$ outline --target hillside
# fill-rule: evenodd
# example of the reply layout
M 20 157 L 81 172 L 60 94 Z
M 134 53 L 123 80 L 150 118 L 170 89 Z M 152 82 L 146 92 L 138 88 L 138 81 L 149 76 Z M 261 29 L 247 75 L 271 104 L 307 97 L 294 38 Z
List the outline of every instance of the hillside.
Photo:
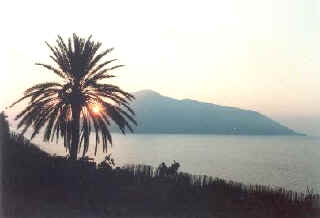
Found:
M 138 125 L 135 129 L 135 133 L 170 133 L 193 134 L 229 134 L 252 135 L 296 135 L 296 132 L 257 112 L 249 110 L 245 110 L 233 107 L 220 106 L 215 104 L 201 102 L 188 99 L 180 100 L 160 95 L 159 93 L 149 90 L 145 90 L 133 93 L 136 98 L 132 106 L 136 113 L 136 118 L 138 122 Z M 114 130 L 117 128 L 111 128 Z

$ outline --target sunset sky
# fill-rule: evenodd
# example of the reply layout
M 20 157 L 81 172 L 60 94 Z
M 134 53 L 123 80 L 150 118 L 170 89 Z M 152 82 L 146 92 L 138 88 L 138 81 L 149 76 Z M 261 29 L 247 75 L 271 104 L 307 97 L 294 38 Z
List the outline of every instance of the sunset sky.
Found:
M 0 16 L 2 23 L 1 38 L 2 82 L 0 88 L 0 111 L 21 96 L 25 89 L 39 82 L 57 80 L 55 75 L 35 65 L 34 62 L 50 63 L 49 51 L 44 42 L 54 43 L 58 33 L 65 39 L 75 33 L 87 38 L 91 33 L 94 40 L 101 41 L 105 49 L 111 47 L 115 48 L 109 58 L 119 58 L 119 63 L 127 65 L 113 72 L 120 77 L 111 80 L 129 92 L 145 89 L 151 89 L 164 95 L 180 99 L 186 98 L 258 111 L 299 131 L 320 135 L 320 1 L 310 0 L 277 0 L 169 1 L 57 1 L 7 1 L 2 9 Z

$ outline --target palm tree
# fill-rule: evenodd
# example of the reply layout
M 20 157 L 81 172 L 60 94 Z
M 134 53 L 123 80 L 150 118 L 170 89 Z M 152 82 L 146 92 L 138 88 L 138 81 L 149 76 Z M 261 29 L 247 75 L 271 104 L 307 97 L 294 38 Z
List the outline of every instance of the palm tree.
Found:
M 72 38 L 68 38 L 68 44 L 58 35 L 55 48 L 46 42 L 52 53 L 50 57 L 58 66 L 54 66 L 40 63 L 36 63 L 59 76 L 63 81 L 62 83 L 52 82 L 47 82 L 38 84 L 26 90 L 23 97 L 11 105 L 11 107 L 23 100 L 29 99 L 28 106 L 16 116 L 16 120 L 21 119 L 18 124 L 18 128 L 24 126 L 22 133 L 23 135 L 30 126 L 34 127 L 31 139 L 38 134 L 41 128 L 45 126 L 44 141 L 53 141 L 54 137 L 58 141 L 59 137 L 64 138 L 64 145 L 69 153 L 71 159 L 76 160 L 81 147 L 83 146 L 83 156 L 87 153 L 89 145 L 90 132 L 94 129 L 96 138 L 95 155 L 97 151 L 97 145 L 102 141 L 104 153 L 107 149 L 108 141 L 112 146 L 112 139 L 108 128 L 111 120 L 118 126 L 124 135 L 126 128 L 133 132 L 130 123 L 137 124 L 134 118 L 134 112 L 129 106 L 130 101 L 134 99 L 133 95 L 124 91 L 117 86 L 111 84 L 99 83 L 102 79 L 116 77 L 109 72 L 124 65 L 117 65 L 107 68 L 107 65 L 117 60 L 114 59 L 101 62 L 102 58 L 112 51 L 113 47 L 97 54 L 97 50 L 101 47 L 101 43 L 92 41 L 91 36 L 87 39 L 78 37 L 75 33 Z

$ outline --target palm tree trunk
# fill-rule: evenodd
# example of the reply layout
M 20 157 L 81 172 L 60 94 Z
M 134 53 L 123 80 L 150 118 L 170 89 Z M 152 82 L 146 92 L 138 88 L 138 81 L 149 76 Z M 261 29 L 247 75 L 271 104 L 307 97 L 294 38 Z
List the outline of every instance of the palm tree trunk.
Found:
M 74 104 L 72 106 L 72 136 L 70 153 L 70 158 L 73 160 L 77 160 L 77 156 L 79 143 L 80 135 L 80 111 L 81 113 L 80 105 Z

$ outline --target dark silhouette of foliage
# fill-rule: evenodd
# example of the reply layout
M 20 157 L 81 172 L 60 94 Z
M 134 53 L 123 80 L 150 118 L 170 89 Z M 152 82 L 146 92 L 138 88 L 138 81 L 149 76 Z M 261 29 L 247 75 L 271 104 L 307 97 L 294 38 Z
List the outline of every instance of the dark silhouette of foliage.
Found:
M 104 160 L 97 165 L 98 169 L 111 170 L 115 167 L 115 162 L 113 158 L 111 158 L 111 154 L 107 154 L 109 155 L 106 155 Z
M 131 165 L 105 170 L 89 160 L 71 160 L 65 157 L 51 156 L 44 152 L 20 135 L 10 134 L 8 143 L 4 145 L 4 160 L 2 165 L 4 170 L 2 178 L 3 217 L 88 217 L 208 217 L 212 217 L 279 218 L 287 217 L 294 218 L 314 218 L 319 217 L 319 210 L 313 206 L 315 202 L 319 202 L 319 195 L 314 194 L 310 191 L 304 194 L 290 191 L 283 189 L 257 185 L 248 185 L 206 176 L 197 176 L 186 173 L 180 172 L 165 176 L 158 175 L 157 170 L 151 166 L 141 165 Z M 107 161 L 112 157 L 108 156 Z
M 179 167 L 180 167 L 180 164 L 178 162 L 174 161 L 171 165 L 170 167 L 166 167 L 168 166 L 163 162 L 159 165 L 156 171 L 156 174 L 161 177 L 170 176 L 172 176 L 177 175 Z
M 167 170 L 165 176 L 159 174 L 159 168 L 145 165 L 126 165 L 121 167 L 109 168 L 112 159 L 110 155 L 106 155 L 105 164 L 97 165 L 88 158 L 81 158 L 77 160 L 71 160 L 66 157 L 53 156 L 41 150 L 20 134 L 9 133 L 2 127 L 0 135 L 8 134 L 8 141 L 2 145 L 2 173 L 1 182 L 2 212 L 1 217 L 15 218 L 26 217 L 48 217 L 52 218 L 63 217 L 188 217 L 225 217 L 256 218 L 316 218 L 320 216 L 319 203 L 319 195 L 314 193 L 309 189 L 304 193 L 293 192 L 285 189 L 259 185 L 248 185 L 206 176 L 199 176 L 186 173 L 178 172 L 178 162 L 173 162 L 170 167 L 163 167 Z M 0 117 L 0 126 L 6 126 L 7 120 Z M 167 173 L 171 166 L 173 173 Z M 167 165 L 163 163 L 160 168 Z
M 167 174 L 168 168 L 164 162 L 162 162 L 158 167 L 157 171 L 157 175 L 161 176 L 159 177 L 163 177 L 167 176 Z
M 10 130 L 8 120 L 7 122 L 7 117 L 4 112 L 1 112 L 0 115 L 0 144 L 1 148 L 0 149 L 2 149 L 2 143 L 6 143 L 8 140 L 10 134 Z
M 20 113 L 16 117 L 19 121 L 18 128 L 23 127 L 22 134 L 32 125 L 33 131 L 32 138 L 39 133 L 40 129 L 46 126 L 44 136 L 44 141 L 54 140 L 55 135 L 57 141 L 61 136 L 64 140 L 64 145 L 69 152 L 71 159 L 75 160 L 79 151 L 83 146 L 83 157 L 88 150 L 90 133 L 94 129 L 96 138 L 95 155 L 97 151 L 97 145 L 102 141 L 104 153 L 107 149 L 108 143 L 112 144 L 112 138 L 108 128 L 112 120 L 118 126 L 122 133 L 125 133 L 126 129 L 133 131 L 130 123 L 137 124 L 133 117 L 134 112 L 129 106 L 130 101 L 134 99 L 133 95 L 124 91 L 117 86 L 111 84 L 99 83 L 100 80 L 116 77 L 109 72 L 124 65 L 118 65 L 107 67 L 117 59 L 108 60 L 101 62 L 103 57 L 110 53 L 114 48 L 110 48 L 100 53 L 97 53 L 101 46 L 101 42 L 95 42 L 91 40 L 91 36 L 87 39 L 81 38 L 74 34 L 73 37 L 68 39 L 67 44 L 59 35 L 55 47 L 46 42 L 53 55 L 49 57 L 55 62 L 56 66 L 52 66 L 47 64 L 37 63 L 35 64 L 45 68 L 56 74 L 64 81 L 63 83 L 51 82 L 47 82 L 35 85 L 25 91 L 23 97 L 11 105 L 11 107 L 17 103 L 24 100 L 29 99 L 28 106 Z
M 174 160 L 173 164 L 168 168 L 168 175 L 176 175 L 178 172 L 178 170 L 180 166 L 180 164 Z

